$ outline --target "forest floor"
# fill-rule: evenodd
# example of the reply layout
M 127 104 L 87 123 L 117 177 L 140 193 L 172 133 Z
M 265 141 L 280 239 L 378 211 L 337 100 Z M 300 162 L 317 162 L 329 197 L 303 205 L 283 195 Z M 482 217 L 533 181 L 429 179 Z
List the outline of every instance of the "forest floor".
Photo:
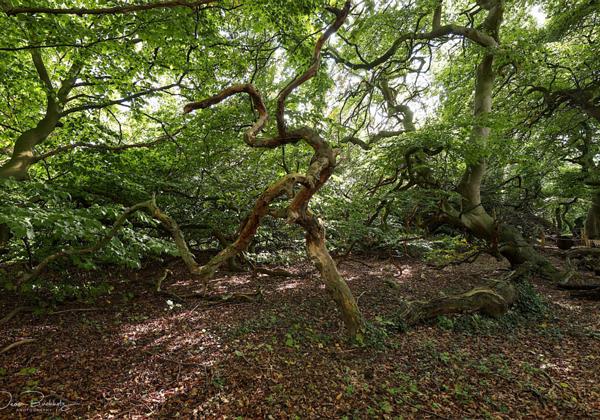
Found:
M 598 418 L 600 414 L 600 302 L 574 299 L 538 279 L 533 282 L 550 309 L 537 319 L 493 321 L 480 316 L 443 319 L 405 331 L 389 331 L 373 337 L 362 347 L 345 341 L 339 318 L 314 268 L 307 262 L 288 267 L 294 277 L 225 273 L 214 279 L 220 293 L 261 291 L 263 297 L 252 302 L 218 304 L 192 298 L 181 304 L 154 291 L 151 283 L 162 271 L 153 266 L 134 273 L 120 272 L 108 273 L 115 290 L 88 306 L 74 303 L 56 308 L 53 314 L 20 313 L 1 326 L 0 348 L 21 339 L 35 339 L 0 355 L 0 418 L 175 418 L 372 418 Z M 506 276 L 507 266 L 483 255 L 475 263 L 436 269 L 412 258 L 379 259 L 355 256 L 339 265 L 368 320 L 382 328 L 389 324 L 401 299 L 418 299 L 465 290 L 485 279 Z M 200 290 L 181 265 L 174 265 L 173 274 L 165 282 L 169 290 L 181 295 Z M 5 314 L 18 305 L 10 296 L 0 296 L 0 314 Z M 82 281 L 96 274 L 80 273 Z

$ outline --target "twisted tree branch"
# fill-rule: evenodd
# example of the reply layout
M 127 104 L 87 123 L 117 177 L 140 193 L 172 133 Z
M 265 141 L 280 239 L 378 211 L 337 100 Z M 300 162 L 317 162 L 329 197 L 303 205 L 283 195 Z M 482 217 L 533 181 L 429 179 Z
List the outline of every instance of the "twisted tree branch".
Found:
M 269 138 L 256 138 L 264 128 L 268 119 L 268 113 L 260 94 L 252 84 L 242 84 L 234 85 L 205 100 L 188 104 L 184 109 L 186 113 L 196 109 L 203 109 L 219 103 L 236 93 L 247 93 L 251 98 L 252 104 L 258 114 L 256 121 L 244 132 L 244 141 L 251 147 L 273 148 L 302 140 L 315 151 L 305 175 L 294 173 L 286 175 L 266 189 L 257 200 L 252 212 L 243 225 L 236 241 L 227 247 L 203 267 L 201 275 L 204 280 L 208 279 L 221 264 L 247 248 L 265 216 L 287 217 L 288 222 L 302 226 L 306 232 L 307 252 L 321 273 L 327 289 L 342 312 L 342 317 L 350 334 L 354 336 L 363 329 L 363 320 L 354 298 L 347 285 L 338 272 L 334 262 L 325 246 L 325 231 L 319 220 L 307 209 L 311 198 L 330 177 L 336 164 L 336 153 L 326 141 L 312 128 L 302 127 L 288 131 L 284 119 L 286 99 L 296 89 L 315 75 L 320 65 L 321 51 L 325 42 L 343 24 L 350 10 L 350 1 L 346 1 L 343 9 L 328 9 L 336 15 L 336 19 L 319 38 L 315 46 L 312 63 L 306 71 L 298 75 L 281 90 L 277 98 L 277 136 Z M 273 200 L 285 194 L 292 200 L 286 209 L 270 209 Z M 300 190 L 295 193 L 294 186 L 301 184 Z
M 128 5 L 100 8 L 66 8 L 62 9 L 58 8 L 40 7 L 30 6 L 32 7 L 2 7 L 1 9 L 7 16 L 15 16 L 21 14 L 39 14 L 62 15 L 76 15 L 80 16 L 87 15 L 107 15 L 124 14 L 155 9 L 162 9 L 178 7 L 184 7 L 194 9 L 207 4 L 218 2 L 218 0 L 209 0 L 187 1 L 176 0 L 170 1 L 132 5 Z

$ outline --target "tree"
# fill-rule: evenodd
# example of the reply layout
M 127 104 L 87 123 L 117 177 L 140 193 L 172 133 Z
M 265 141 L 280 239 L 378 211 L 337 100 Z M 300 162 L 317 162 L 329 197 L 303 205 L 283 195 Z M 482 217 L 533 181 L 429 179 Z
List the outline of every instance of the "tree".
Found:
M 308 207 L 311 199 L 321 188 L 332 174 L 336 164 L 336 151 L 319 134 L 316 130 L 306 126 L 295 129 L 288 129 L 285 117 L 286 101 L 289 95 L 317 74 L 320 65 L 322 48 L 332 34 L 338 30 L 347 18 L 351 5 L 348 0 L 342 9 L 327 9 L 337 17 L 316 42 L 311 65 L 287 84 L 277 95 L 277 108 L 276 112 L 277 136 L 268 138 L 258 138 L 257 135 L 264 129 L 268 119 L 267 109 L 261 95 L 252 84 L 238 84 L 225 89 L 213 97 L 186 105 L 185 112 L 207 108 L 219 103 L 231 96 L 241 93 L 248 94 L 259 118 L 244 132 L 244 141 L 249 147 L 274 148 L 303 141 L 313 149 L 314 153 L 306 174 L 289 173 L 270 186 L 260 195 L 251 213 L 243 223 L 236 241 L 229 245 L 198 272 L 203 279 L 208 279 L 225 260 L 233 257 L 248 247 L 264 217 L 269 216 L 286 219 L 288 223 L 296 223 L 306 231 L 306 244 L 308 254 L 320 272 L 328 291 L 340 310 L 346 327 L 351 337 L 363 333 L 364 322 L 352 293 L 338 271 L 334 262 L 325 245 L 325 229 L 317 217 Z M 290 204 L 283 208 L 270 208 L 275 200 L 286 194 L 290 200 Z M 301 188 L 295 191 L 297 184 Z
M 571 140 L 568 145 L 574 148 L 574 154 L 565 158 L 581 167 L 581 181 L 587 188 L 591 199 L 585 225 L 586 234 L 591 239 L 600 239 L 600 210 L 598 206 L 600 202 L 599 177 L 598 166 L 596 157 L 600 151 L 597 132 L 600 121 L 600 80 L 598 72 L 593 70 L 599 65 L 596 52 L 598 29 L 595 23 L 598 17 L 598 3 L 594 1 L 582 1 L 570 6 L 565 12 L 559 14 L 555 12 L 566 5 L 562 2 L 552 5 L 549 11 L 556 13 L 538 37 L 540 41 L 537 59 L 537 69 L 526 76 L 526 93 L 532 98 L 529 104 L 535 113 L 532 117 L 532 123 L 539 123 L 559 114 L 568 114 L 575 123 L 571 133 Z M 565 132 L 564 126 L 557 127 L 557 131 Z
M 364 58 L 364 53 L 356 53 L 361 62 L 356 63 L 344 58 L 334 50 L 332 54 L 338 62 L 351 69 L 375 71 L 381 66 L 387 66 L 386 72 L 391 72 L 390 68 L 399 67 L 393 70 L 402 74 L 409 72 L 413 61 L 424 61 L 419 55 L 422 49 L 430 46 L 433 41 L 443 42 L 448 39 L 469 41 L 472 45 L 466 47 L 472 57 L 480 57 L 474 77 L 472 127 L 463 156 L 465 168 L 456 189 L 460 197 L 460 203 L 453 205 L 450 200 L 443 200 L 442 209 L 448 221 L 464 226 L 475 235 L 485 239 L 491 244 L 491 248 L 505 257 L 515 266 L 528 262 L 538 266 L 541 272 L 550 277 L 556 276 L 557 272 L 546 259 L 539 255 L 517 230 L 510 226 L 500 223 L 485 210 L 481 198 L 481 188 L 486 172 L 486 158 L 489 148 L 489 141 L 491 130 L 490 123 L 494 118 L 492 110 L 492 99 L 496 76 L 495 62 L 501 48 L 500 31 L 505 11 L 504 1 L 478 2 L 477 7 L 462 13 L 469 17 L 469 25 L 449 24 L 442 25 L 443 10 L 441 2 L 432 10 L 423 5 L 418 5 L 411 12 L 420 16 L 414 30 L 396 36 L 391 46 L 382 54 L 370 60 Z M 424 16 L 430 16 L 430 30 L 422 22 Z M 400 59 L 396 58 L 397 53 L 404 48 L 406 57 Z M 474 18 L 480 18 L 479 25 L 475 27 Z M 486 15 L 482 18 L 478 17 L 482 14 Z M 483 49 L 478 51 L 472 47 Z
M 124 104 L 138 109 L 144 104 L 143 99 L 180 86 L 187 72 L 186 61 L 173 62 L 171 56 L 169 66 L 181 68 L 179 76 L 157 69 L 163 66 L 165 61 L 160 54 L 159 39 L 152 39 L 148 28 L 156 18 L 139 22 L 130 30 L 132 19 L 126 16 L 110 22 L 101 20 L 90 24 L 84 19 L 76 18 L 59 21 L 39 21 L 34 17 L 15 18 L 2 21 L 4 32 L 24 34 L 24 42 L 18 38 L 17 46 L 3 47 L 3 52 L 15 66 L 7 70 L 13 73 L 3 91 L 10 102 L 17 101 L 37 103 L 45 110 L 41 113 L 32 109 L 12 108 L 8 118 L 21 126 L 8 125 L 3 128 L 17 133 L 10 158 L 0 166 L 0 178 L 27 179 L 30 166 L 54 154 L 89 145 L 84 142 L 72 142 L 36 156 L 35 153 L 58 128 L 67 127 L 65 138 L 74 135 L 69 128 L 76 128 L 81 122 L 80 115 L 106 109 L 110 112 L 110 107 Z M 31 73 L 27 67 L 23 68 L 28 56 L 35 73 Z M 60 24 L 67 26 L 59 33 Z
M 508 2 L 503 0 L 446 2 L 428 0 L 348 2 L 317 0 L 260 1 L 249 3 L 233 1 L 160 1 L 135 3 L 49 2 L 43 6 L 2 6 L 0 71 L 6 75 L 0 88 L 0 187 L 0 267 L 32 273 L 70 263 L 87 270 L 102 264 L 122 264 L 136 269 L 147 258 L 178 252 L 185 257 L 189 270 L 204 286 L 221 268 L 242 269 L 307 249 L 353 337 L 366 330 L 356 301 L 336 265 L 357 250 L 389 255 L 425 252 L 429 258 L 440 244 L 469 262 L 483 252 L 508 259 L 521 275 L 456 296 L 402 305 L 403 320 L 409 325 L 445 313 L 479 310 L 497 316 L 517 300 L 512 283 L 534 272 L 556 279 L 561 273 L 534 249 L 534 242 L 546 234 L 563 233 L 585 214 L 587 236 L 594 238 L 598 231 L 598 102 L 596 2 L 579 1 L 566 13 L 555 13 L 565 2 Z M 145 209 L 154 216 L 153 207 L 177 222 L 179 233 L 133 209 Z M 541 6 L 550 17 L 546 26 L 537 26 L 527 12 L 532 5 Z M 27 280 L 29 289 L 43 290 L 44 279 L 36 275 Z M 303 231 L 305 242 L 292 240 Z

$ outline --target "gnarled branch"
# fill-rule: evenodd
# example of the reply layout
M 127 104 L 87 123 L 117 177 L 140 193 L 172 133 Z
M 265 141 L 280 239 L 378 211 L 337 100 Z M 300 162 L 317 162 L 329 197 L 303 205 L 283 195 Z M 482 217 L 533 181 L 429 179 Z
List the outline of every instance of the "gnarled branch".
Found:
M 347 1 L 342 9 L 327 8 L 336 15 L 336 19 L 324 32 L 317 41 L 315 46 L 311 65 L 305 72 L 299 75 L 287 84 L 280 92 L 277 99 L 277 110 L 276 114 L 278 131 L 281 136 L 285 136 L 286 132 L 286 125 L 284 116 L 285 110 L 285 103 L 289 95 L 298 87 L 315 76 L 320 66 L 321 58 L 321 50 L 331 35 L 333 35 L 342 25 L 346 19 L 350 10 L 351 3 Z
M 342 57 L 338 52 L 333 49 L 329 49 L 328 52 L 337 62 L 349 68 L 357 70 L 370 70 L 386 62 L 393 57 L 403 44 L 408 41 L 430 41 L 452 35 L 460 36 L 468 39 L 486 48 L 493 48 L 498 46 L 497 41 L 491 36 L 479 30 L 454 24 L 449 24 L 436 28 L 429 32 L 418 32 L 401 34 L 385 52 L 377 58 L 369 62 L 363 63 L 355 63 Z
M 62 258 L 76 256 L 92 254 L 100 250 L 110 242 L 112 238 L 116 235 L 129 217 L 136 212 L 142 210 L 146 211 L 162 223 L 172 234 L 180 255 L 186 264 L 191 273 L 195 273 L 199 271 L 199 267 L 189 249 L 177 224 L 174 219 L 162 212 L 157 206 L 154 197 L 153 199 L 136 204 L 124 210 L 122 214 L 117 218 L 112 227 L 101 239 L 94 244 L 83 248 L 76 248 L 72 247 L 64 249 L 48 256 L 41 261 L 32 271 L 21 278 L 20 283 L 34 279 L 44 272 L 51 263 Z
M 309 201 L 330 177 L 336 164 L 336 153 L 326 141 L 312 128 L 302 127 L 292 130 L 287 129 L 284 117 L 286 100 L 292 92 L 315 75 L 319 67 L 322 47 L 327 40 L 344 22 L 350 10 L 350 1 L 346 1 L 343 9 L 328 9 L 336 15 L 334 23 L 330 25 L 318 40 L 315 46 L 312 63 L 307 70 L 297 76 L 284 87 L 278 95 L 276 116 L 278 133 L 273 138 L 257 138 L 258 134 L 263 130 L 268 119 L 268 113 L 260 94 L 252 84 L 242 84 L 234 85 L 207 99 L 186 105 L 184 109 L 186 113 L 196 109 L 203 109 L 219 103 L 236 93 L 248 93 L 259 116 L 252 126 L 244 132 L 244 141 L 251 147 L 272 148 L 302 140 L 315 151 L 305 175 L 287 174 L 264 191 L 256 202 L 252 212 L 243 225 L 236 241 L 227 247 L 202 268 L 202 279 L 207 279 L 225 261 L 246 249 L 260 225 L 262 218 L 268 215 L 275 217 L 287 217 L 287 222 L 300 224 L 306 231 L 307 252 L 321 273 L 327 289 L 342 312 L 342 317 L 349 333 L 354 336 L 363 329 L 363 320 L 354 298 L 347 285 L 340 275 L 325 246 L 325 232 L 320 222 L 308 209 Z M 287 209 L 270 209 L 271 202 L 286 193 L 291 199 Z M 298 184 L 302 187 L 296 193 L 294 188 Z
M 89 149 L 104 152 L 112 152 L 116 153 L 131 149 L 142 148 L 147 148 L 155 146 L 170 138 L 170 136 L 164 135 L 154 140 L 147 142 L 138 143 L 115 146 L 111 146 L 104 144 L 97 144 L 85 142 L 78 142 L 62 146 L 37 156 L 34 156 L 31 162 L 32 164 L 53 156 L 54 156 L 79 148 Z
M 33 6 L 27 7 L 2 7 L 1 9 L 7 16 L 15 16 L 21 14 L 39 14 L 62 15 L 76 15 L 80 16 L 87 15 L 107 15 L 124 14 L 155 9 L 162 9 L 180 7 L 184 7 L 194 9 L 204 5 L 217 2 L 219 0 L 176 1 L 170 1 L 150 3 L 135 5 L 128 5 L 100 8 L 61 8 L 38 7 Z

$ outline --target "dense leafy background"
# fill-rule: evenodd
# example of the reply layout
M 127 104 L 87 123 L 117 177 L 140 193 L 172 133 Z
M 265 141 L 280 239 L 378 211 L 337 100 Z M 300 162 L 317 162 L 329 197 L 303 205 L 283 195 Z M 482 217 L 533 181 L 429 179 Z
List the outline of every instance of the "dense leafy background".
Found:
M 252 82 L 262 91 L 271 110 L 278 90 L 309 63 L 315 38 L 332 17 L 324 8 L 336 1 L 260 1 L 252 2 L 226 1 L 199 11 L 185 8 L 159 9 L 133 14 L 89 16 L 35 14 L 10 17 L 0 14 L 0 149 L 7 160 L 17 135 L 38 123 L 45 109 L 46 90 L 32 64 L 31 49 L 39 50 L 55 88 L 74 65 L 81 67 L 60 125 L 34 150 L 38 156 L 75 143 L 112 147 L 162 140 L 151 147 L 113 152 L 105 148 L 75 147 L 42 160 L 31 167 L 28 181 L 1 180 L 0 220 L 13 234 L 0 255 L 2 267 L 26 270 L 46 256 L 67 246 L 79 247 L 96 242 L 124 208 L 157 194 L 159 205 L 180 223 L 195 250 L 220 248 L 219 236 L 231 241 L 258 194 L 281 175 L 307 166 L 311 151 L 301 145 L 266 151 L 247 148 L 240 134 L 255 119 L 247 98 L 237 97 L 197 114 L 182 115 L 183 104 L 206 97 L 233 83 Z M 466 163 L 486 156 L 489 166 L 483 189 L 483 201 L 497 216 L 520 226 L 534 236 L 536 224 L 551 230 L 556 209 L 578 198 L 565 214 L 571 222 L 585 215 L 597 186 L 583 180 L 598 179 L 599 151 L 598 122 L 567 102 L 549 110 L 536 86 L 551 90 L 596 86 L 600 77 L 597 52 L 598 12 L 591 1 L 507 1 L 501 45 L 496 52 L 497 85 L 494 93 L 495 111 L 486 123 L 492 128 L 492 137 L 484 150 L 469 141 L 474 70 L 482 54 L 481 48 L 455 39 L 441 39 L 396 52 L 397 59 L 375 69 L 353 70 L 338 64 L 327 51 L 319 75 L 292 95 L 289 102 L 289 123 L 316 126 L 327 140 L 341 149 L 338 171 L 311 204 L 326 224 L 333 251 L 381 249 L 405 253 L 405 238 L 424 235 L 441 200 L 456 200 L 455 188 Z M 401 31 L 426 30 L 435 1 L 423 0 L 410 2 L 368 1 L 357 4 L 347 25 L 332 39 L 331 48 L 351 62 L 370 61 L 383 53 Z M 174 252 L 167 235 L 148 218 L 136 215 L 107 247 L 91 257 L 63 263 L 94 270 L 100 264 L 119 264 L 138 268 L 144 259 Z M 402 102 L 415 110 L 417 131 L 387 138 L 367 150 L 341 140 L 350 133 L 365 138 L 379 130 L 399 128 L 374 81 L 386 77 Z M 281 222 L 267 221 L 250 251 L 256 261 L 275 260 L 277 255 L 302 250 L 302 232 Z M 405 152 L 415 146 L 443 149 L 419 162 L 435 182 L 402 190 L 402 181 L 394 178 L 405 163 Z M 442 20 L 468 25 L 468 1 L 448 3 Z M 595 167 L 584 168 L 577 161 L 585 135 Z M 48 2 L 48 6 L 99 6 L 98 2 Z M 531 14 L 534 9 L 547 17 L 541 26 Z M 14 276 L 4 273 L 4 287 L 13 287 Z M 460 231 L 449 229 L 446 234 L 461 235 Z M 473 24 L 482 23 L 480 13 Z

